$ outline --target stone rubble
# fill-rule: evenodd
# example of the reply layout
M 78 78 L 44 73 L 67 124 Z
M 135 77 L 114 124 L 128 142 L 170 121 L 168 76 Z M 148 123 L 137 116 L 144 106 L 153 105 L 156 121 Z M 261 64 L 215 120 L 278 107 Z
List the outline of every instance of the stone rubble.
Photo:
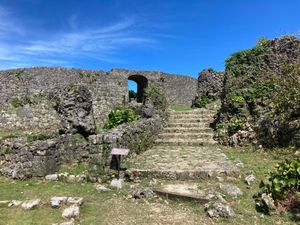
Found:
M 25 201 L 21 204 L 21 208 L 25 210 L 30 210 L 35 208 L 41 204 L 41 200 L 39 199 L 34 199 Z
M 77 205 L 72 205 L 67 208 L 63 210 L 62 217 L 68 219 L 72 219 L 72 218 L 76 219 L 79 218 L 80 213 L 79 206 Z
M 256 177 L 252 174 L 251 174 L 245 177 L 245 183 L 250 186 L 251 185 L 255 183 L 256 181 Z
M 228 184 L 224 184 L 220 183 L 219 185 L 220 189 L 226 193 L 227 194 L 234 198 L 236 198 L 244 194 L 243 193 L 238 187 L 237 187 L 233 185 Z

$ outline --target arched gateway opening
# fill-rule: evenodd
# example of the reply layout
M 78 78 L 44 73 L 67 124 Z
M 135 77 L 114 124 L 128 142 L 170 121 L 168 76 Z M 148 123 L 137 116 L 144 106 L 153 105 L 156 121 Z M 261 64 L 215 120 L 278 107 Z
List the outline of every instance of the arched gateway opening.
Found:
M 136 100 L 138 103 L 142 103 L 144 102 L 145 94 L 145 89 L 147 88 L 148 82 L 147 78 L 143 77 L 145 76 L 137 75 L 133 75 L 128 77 L 128 90 L 131 92 L 129 96 L 133 97 L 134 95 L 132 91 L 134 91 L 136 94 Z M 136 85 L 132 82 L 129 81 L 133 81 L 137 84 Z M 129 99 L 130 101 L 130 98 Z

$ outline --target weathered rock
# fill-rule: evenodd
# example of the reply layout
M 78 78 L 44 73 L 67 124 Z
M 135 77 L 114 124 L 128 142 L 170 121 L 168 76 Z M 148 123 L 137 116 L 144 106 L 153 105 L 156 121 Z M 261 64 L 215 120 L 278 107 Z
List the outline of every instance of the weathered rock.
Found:
M 24 201 L 17 200 L 13 200 L 9 202 L 11 203 L 8 204 L 9 207 L 14 206 L 20 206 L 23 202 Z
M 65 218 L 70 219 L 74 218 L 75 219 L 79 218 L 80 213 L 79 206 L 75 205 L 72 205 L 67 208 L 63 210 L 62 217 Z
M 136 199 L 147 198 L 151 198 L 155 196 L 154 192 L 149 188 L 145 188 L 141 189 L 137 189 L 132 192 L 132 196 Z
M 221 95 L 223 91 L 224 73 L 225 72 L 219 72 L 215 71 L 212 69 L 204 69 L 199 73 L 198 80 L 198 97 L 200 98 L 204 96 L 205 96 L 212 100 L 217 100 Z
M 261 198 L 260 196 L 260 201 L 257 203 L 259 207 L 260 207 L 266 212 L 271 215 L 277 213 L 277 209 L 275 205 L 275 203 L 272 197 L 271 198 L 271 194 L 262 193 Z
M 84 203 L 84 199 L 81 197 L 69 197 L 66 202 L 67 202 L 68 205 L 76 205 L 80 206 Z
M 52 197 L 50 201 L 52 209 L 53 208 L 57 208 L 61 206 L 63 204 L 65 204 L 68 198 L 69 197 Z
M 233 210 L 229 205 L 221 203 L 215 203 L 211 205 L 209 204 L 206 205 L 206 208 L 208 216 L 212 218 L 215 217 L 225 217 L 225 218 L 229 217 L 233 217 L 235 216 L 235 212 Z
M 98 192 L 105 192 L 112 191 L 110 189 L 101 184 L 96 184 L 95 187 Z
M 224 191 L 224 192 L 232 197 L 236 198 L 244 194 L 243 193 L 238 187 L 237 187 L 233 185 L 227 184 L 220 184 L 219 186 L 222 191 Z
M 31 199 L 33 200 L 24 201 L 21 206 L 22 209 L 29 210 L 33 209 L 40 205 L 41 201 L 40 199 Z
M 65 131 L 73 133 L 79 133 L 85 136 L 95 133 L 96 129 L 93 112 L 92 103 L 92 96 L 89 90 L 83 86 L 71 85 L 57 95 L 59 96 L 55 96 L 56 104 L 55 108 L 61 117 L 63 126 Z
M 121 189 L 122 188 L 124 184 L 124 180 L 122 179 L 113 179 L 110 184 L 110 186 L 114 188 Z
M 60 140 L 56 138 L 45 140 L 39 140 L 31 142 L 28 142 L 23 139 L 19 138 L 13 138 L 0 142 L 0 147 L 5 146 L 10 149 L 10 153 L 3 168 L 1 169 L 1 173 L 6 176 L 9 176 L 15 179 L 24 179 L 29 178 L 34 176 L 43 177 L 49 174 L 52 174 L 58 171 L 60 163 L 59 160 L 59 148 Z
M 255 183 L 256 181 L 256 177 L 252 174 L 249 175 L 245 177 L 245 182 L 249 185 L 251 185 Z
M 50 175 L 46 175 L 45 178 L 46 180 L 53 181 L 58 181 L 58 174 L 48 174 Z

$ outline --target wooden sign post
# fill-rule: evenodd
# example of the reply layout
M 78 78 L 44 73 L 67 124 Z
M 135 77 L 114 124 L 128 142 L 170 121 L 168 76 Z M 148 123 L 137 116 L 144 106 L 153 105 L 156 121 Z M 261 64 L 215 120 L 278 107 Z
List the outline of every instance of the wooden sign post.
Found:
M 129 149 L 115 148 L 113 148 L 111 152 L 111 155 L 115 155 L 117 160 L 117 169 L 118 173 L 117 175 L 117 179 L 119 179 L 121 166 L 121 156 L 125 156 L 128 155 L 129 151 Z

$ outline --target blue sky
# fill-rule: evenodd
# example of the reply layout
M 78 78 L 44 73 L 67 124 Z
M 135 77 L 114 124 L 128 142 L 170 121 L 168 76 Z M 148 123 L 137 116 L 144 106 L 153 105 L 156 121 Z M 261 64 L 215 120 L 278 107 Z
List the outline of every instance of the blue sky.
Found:
M 185 74 L 197 77 L 198 72 L 204 68 L 211 67 L 221 71 L 224 67 L 224 60 L 235 51 L 252 47 L 259 37 L 272 38 L 286 34 L 297 34 L 300 30 L 300 0 L 248 0 L 141 0 L 16 0 L 0 0 L 0 69 L 37 66 L 55 66 L 109 70 L 113 68 L 120 68 L 154 70 L 159 70 L 171 73 Z

